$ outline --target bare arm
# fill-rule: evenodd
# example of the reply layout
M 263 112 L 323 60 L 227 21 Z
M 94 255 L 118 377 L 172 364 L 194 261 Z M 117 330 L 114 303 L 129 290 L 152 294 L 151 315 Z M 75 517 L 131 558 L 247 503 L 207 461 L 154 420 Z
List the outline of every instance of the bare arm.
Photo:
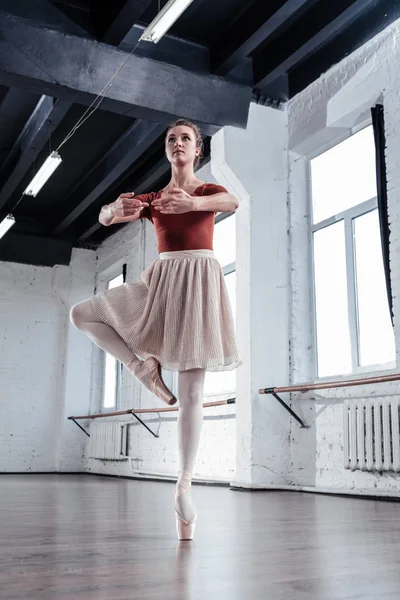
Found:
M 193 201 L 194 211 L 204 211 L 227 212 L 234 212 L 239 207 L 239 203 L 235 196 L 231 194 L 223 192 L 218 193 L 207 196 L 192 197 Z
M 114 202 L 108 205 L 103 206 L 101 209 L 98 220 L 102 225 L 107 226 L 118 223 L 135 221 L 139 219 L 144 208 L 150 205 L 146 202 L 142 201 L 139 197 L 134 200 L 132 192 L 127 194 L 123 194 Z
M 113 209 L 113 204 L 102 206 L 99 216 L 98 220 L 102 225 L 107 226 L 118 223 L 134 221 L 140 219 L 141 210 L 136 213 L 138 214 L 122 217 L 114 216 Z
M 191 196 L 186 192 L 179 188 L 173 188 L 170 193 L 163 192 L 161 196 L 152 202 L 152 207 L 164 214 L 177 214 L 195 211 L 226 212 L 234 212 L 238 208 L 239 203 L 236 197 L 226 192 L 220 192 L 207 196 Z

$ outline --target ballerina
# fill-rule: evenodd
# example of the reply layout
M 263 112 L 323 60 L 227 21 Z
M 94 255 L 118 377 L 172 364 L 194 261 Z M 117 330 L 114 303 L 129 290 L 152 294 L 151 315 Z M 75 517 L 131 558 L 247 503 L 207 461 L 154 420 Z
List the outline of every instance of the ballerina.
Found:
M 130 373 L 159 398 L 171 406 L 178 401 L 163 381 L 161 368 L 179 372 L 178 392 L 179 406 L 177 425 L 178 441 L 179 473 L 175 491 L 175 506 L 177 533 L 180 540 L 193 540 L 197 514 L 191 495 L 192 475 L 200 441 L 203 418 L 203 392 L 206 371 L 232 370 L 242 364 L 237 349 L 232 312 L 221 267 L 213 252 L 213 235 L 216 212 L 235 212 L 239 202 L 222 186 L 204 183 L 197 178 L 194 171 L 200 160 L 203 147 L 200 129 L 188 120 L 180 119 L 168 128 L 165 143 L 167 160 L 171 163 L 171 180 L 164 190 L 136 196 L 132 193 L 121 194 L 115 202 L 102 207 L 98 220 L 105 226 L 147 218 L 154 225 L 157 238 L 159 257 L 142 273 L 140 282 L 122 285 L 100 293 L 71 307 L 71 322 L 101 348 L 123 363 Z

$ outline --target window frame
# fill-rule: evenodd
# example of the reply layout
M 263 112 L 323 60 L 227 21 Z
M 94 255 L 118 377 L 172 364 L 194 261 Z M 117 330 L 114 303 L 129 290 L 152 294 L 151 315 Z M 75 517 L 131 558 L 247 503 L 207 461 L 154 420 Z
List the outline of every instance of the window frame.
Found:
M 98 346 L 99 354 L 99 359 L 101 371 L 101 383 L 99 404 L 101 412 L 107 413 L 119 410 L 121 406 L 121 391 L 123 375 L 123 363 L 114 358 L 116 375 L 115 390 L 115 404 L 111 407 L 104 407 L 105 391 L 106 354 L 106 352 Z M 96 288 L 97 292 L 106 291 L 108 290 L 109 283 L 114 279 L 123 275 L 123 265 L 126 261 L 124 260 L 115 264 L 98 274 L 97 284 Z
M 379 208 L 376 196 L 319 222 L 313 224 L 313 208 L 311 160 L 329 150 L 365 128 L 371 125 L 371 119 L 353 128 L 345 135 L 338 136 L 328 144 L 324 145 L 307 157 L 307 177 L 308 183 L 307 188 L 310 218 L 309 235 L 310 252 L 309 257 L 310 262 L 309 266 L 312 307 L 313 370 L 313 379 L 318 382 L 356 378 L 361 375 L 376 373 L 380 374 L 384 371 L 393 371 L 396 367 L 396 361 L 364 366 L 359 365 L 360 334 L 359 332 L 356 270 L 354 244 L 354 220 Z M 344 220 L 346 267 L 347 297 L 350 341 L 351 349 L 351 372 L 347 374 L 325 375 L 321 377 L 318 373 L 318 350 L 316 297 L 314 233 L 330 226 Z
M 235 212 L 228 212 L 226 213 L 220 213 L 216 216 L 215 221 L 215 225 L 217 225 L 226 219 L 235 215 Z M 236 261 L 222 267 L 222 269 L 224 277 L 227 275 L 231 274 L 232 272 L 236 271 Z

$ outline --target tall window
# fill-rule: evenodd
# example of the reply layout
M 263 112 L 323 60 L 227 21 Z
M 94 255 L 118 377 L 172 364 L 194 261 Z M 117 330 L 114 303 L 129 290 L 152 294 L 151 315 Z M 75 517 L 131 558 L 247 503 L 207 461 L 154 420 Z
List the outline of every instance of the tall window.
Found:
M 236 320 L 236 272 L 235 268 L 236 254 L 236 214 L 224 213 L 218 216 L 215 223 L 214 240 L 214 254 L 221 265 L 223 270 L 226 285 L 232 308 L 234 320 Z M 208 397 L 235 393 L 236 385 L 236 370 L 231 371 L 213 372 L 207 372 L 205 382 L 204 394 Z
M 118 408 L 120 401 L 120 395 L 121 373 L 122 364 L 108 353 L 104 353 L 105 358 L 104 367 L 104 378 L 103 401 L 103 408 L 107 409 Z M 107 289 L 111 289 L 123 284 L 123 276 L 122 274 L 108 281 Z
M 365 372 L 395 366 L 395 346 L 386 291 L 385 278 L 381 248 L 377 196 L 374 137 L 372 127 L 368 126 L 336 146 L 311 160 L 312 216 L 315 326 L 318 376 L 323 377 Z

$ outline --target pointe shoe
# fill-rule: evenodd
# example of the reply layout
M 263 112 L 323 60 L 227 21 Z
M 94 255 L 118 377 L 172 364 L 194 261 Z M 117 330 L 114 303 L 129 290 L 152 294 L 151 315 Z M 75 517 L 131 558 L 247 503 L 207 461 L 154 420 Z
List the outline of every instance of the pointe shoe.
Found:
M 137 364 L 131 371 L 136 378 L 148 389 L 158 397 L 169 405 L 173 405 L 177 402 L 176 398 L 166 386 L 162 378 L 160 363 L 153 357 L 149 357 L 144 361 Z
M 176 485 L 183 489 L 181 493 L 176 492 L 175 497 L 176 526 L 178 538 L 181 541 L 188 540 L 193 540 L 197 518 L 197 514 L 193 502 L 194 517 L 189 521 L 185 520 L 181 515 L 178 510 L 176 500 L 177 498 L 185 493 L 189 493 L 189 490 L 184 487 L 181 482 Z

